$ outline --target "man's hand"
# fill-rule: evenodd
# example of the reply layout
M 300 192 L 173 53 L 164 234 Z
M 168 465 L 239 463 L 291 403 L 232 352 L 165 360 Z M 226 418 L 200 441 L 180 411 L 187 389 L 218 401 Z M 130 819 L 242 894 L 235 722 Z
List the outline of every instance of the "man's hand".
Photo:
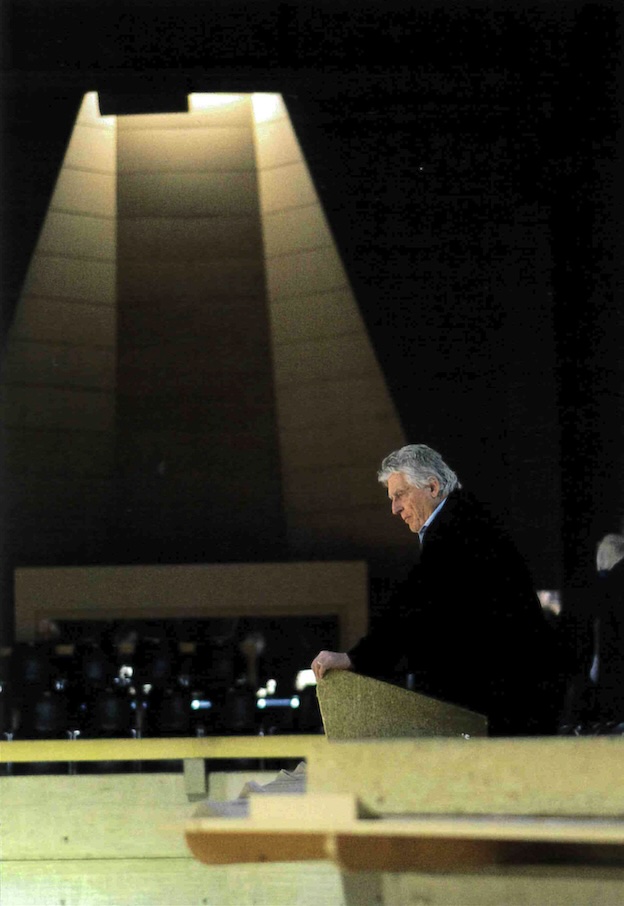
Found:
M 323 650 L 314 658 L 311 667 L 317 680 L 321 680 L 327 671 L 331 670 L 348 670 L 352 668 L 352 663 L 348 655 L 343 652 L 335 652 Z

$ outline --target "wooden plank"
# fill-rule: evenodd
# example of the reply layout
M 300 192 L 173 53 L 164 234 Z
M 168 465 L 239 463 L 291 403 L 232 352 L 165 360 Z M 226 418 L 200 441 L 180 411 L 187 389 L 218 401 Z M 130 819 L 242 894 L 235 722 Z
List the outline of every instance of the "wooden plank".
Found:
M 251 796 L 249 818 L 196 819 L 187 826 L 185 837 L 190 850 L 197 859 L 211 865 L 238 863 L 327 860 L 327 830 L 339 827 L 351 828 L 357 818 L 357 802 L 350 796 L 334 795 L 309 797 L 301 794 L 287 795 L 274 795 L 257 794 Z
M 327 836 L 326 851 L 334 863 L 343 871 L 381 871 L 385 873 L 417 871 L 436 872 L 470 872 L 501 864 L 501 845 L 495 841 L 471 840 L 427 840 L 408 838 L 386 837 L 382 835 L 370 836 L 340 834 Z
M 485 818 L 407 818 L 403 820 L 361 821 L 351 830 L 330 835 L 326 843 L 332 860 L 344 870 L 351 871 L 375 870 L 389 872 L 422 871 L 462 871 L 479 870 L 485 866 L 557 864 L 583 865 L 600 864 L 624 866 L 624 821 L 495 817 Z
M 624 868 L 624 846 L 597 843 L 578 844 L 497 840 L 442 838 L 386 837 L 382 835 L 337 834 L 328 836 L 326 843 L 327 854 L 342 871 L 425 872 L 466 872 L 510 866 L 561 865 L 585 866 L 605 864 Z
M 570 843 L 624 847 L 624 821 L 562 818 L 514 818 L 507 816 L 498 816 L 462 818 L 422 818 L 406 817 L 402 820 L 382 817 L 359 818 L 340 810 L 333 812 L 330 807 L 333 797 L 318 797 L 302 795 L 299 800 L 286 805 L 278 802 L 271 803 L 272 814 L 251 810 L 249 818 L 198 818 L 189 823 L 187 831 L 200 835 L 253 833 L 270 836 L 289 832 L 298 827 L 320 835 L 349 836 L 372 840 L 386 839 L 403 841 L 407 840 L 500 841 L 515 843 Z M 256 799 L 264 800 L 264 796 L 252 797 L 252 805 L 257 806 Z M 297 797 L 284 795 L 273 799 L 297 799 Z M 305 800 L 317 801 L 315 807 Z
M 561 818 L 497 816 L 432 816 L 422 817 L 406 815 L 402 818 L 358 819 L 349 830 L 364 838 L 374 839 L 380 836 L 397 839 L 410 838 L 428 840 L 442 839 L 548 843 L 560 842 L 605 845 L 624 845 L 624 821 L 611 819 Z
M 331 859 L 345 871 L 475 871 L 487 866 L 551 863 L 556 864 L 608 864 L 624 866 L 624 821 L 496 817 L 480 818 L 433 818 L 375 819 L 357 818 L 355 800 L 348 796 L 307 796 L 252 797 L 250 818 L 198 819 L 187 827 L 186 840 L 195 857 L 209 864 Z
M 23 740 L 0 743 L 0 763 L 65 762 L 178 760 L 199 758 L 204 759 L 305 759 L 323 749 L 328 743 L 323 735 L 295 735 L 211 737 L 87 740 Z
M 350 792 L 370 809 L 389 814 L 415 813 L 432 814 L 482 814 L 620 816 L 624 814 L 624 785 L 618 782 L 624 760 L 624 737 L 558 737 L 501 739 L 394 739 L 331 743 L 318 750 L 308 764 L 307 789 L 309 793 Z
M 302 826 L 322 829 L 344 827 L 350 829 L 357 822 L 360 810 L 357 800 L 349 794 L 318 794 L 311 796 L 299 793 L 270 796 L 260 794 L 250 796 L 249 823 L 259 827 L 276 827 L 288 831 Z
M 212 834 L 207 834 L 192 830 L 187 831 L 186 838 L 187 845 L 195 858 L 207 865 L 252 864 L 317 861 L 328 860 L 326 836 L 316 831 L 306 831 L 300 828 L 295 830 L 266 832 L 259 833 L 252 829 L 237 829 L 231 828 Z M 228 819 L 235 822 L 239 819 Z

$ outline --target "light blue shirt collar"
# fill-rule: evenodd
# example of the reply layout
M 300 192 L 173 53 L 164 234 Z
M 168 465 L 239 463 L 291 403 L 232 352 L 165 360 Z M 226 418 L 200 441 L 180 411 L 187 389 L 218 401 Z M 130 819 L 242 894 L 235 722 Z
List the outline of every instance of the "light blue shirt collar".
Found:
M 425 532 L 430 525 L 442 509 L 448 498 L 446 496 L 431 514 L 422 526 L 418 533 L 419 539 L 422 545 Z

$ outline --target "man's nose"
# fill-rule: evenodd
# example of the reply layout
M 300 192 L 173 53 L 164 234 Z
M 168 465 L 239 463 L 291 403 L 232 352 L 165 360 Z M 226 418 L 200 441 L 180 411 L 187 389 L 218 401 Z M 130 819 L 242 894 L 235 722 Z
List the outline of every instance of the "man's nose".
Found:
M 402 510 L 403 508 L 400 502 L 401 501 L 393 501 L 392 504 L 392 512 L 394 515 L 398 515 Z

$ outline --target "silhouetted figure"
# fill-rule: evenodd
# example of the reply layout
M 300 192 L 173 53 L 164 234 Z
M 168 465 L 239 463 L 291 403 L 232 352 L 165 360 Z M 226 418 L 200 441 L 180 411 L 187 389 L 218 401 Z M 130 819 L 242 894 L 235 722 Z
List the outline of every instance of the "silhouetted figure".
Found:
M 607 535 L 598 547 L 597 562 L 599 578 L 597 585 L 596 628 L 596 645 L 594 662 L 592 666 L 592 677 L 596 687 L 596 713 L 601 724 L 622 724 L 624 733 L 624 535 Z
M 462 488 L 457 476 L 435 450 L 420 444 L 406 446 L 384 458 L 377 478 L 387 489 L 393 514 L 400 517 L 420 541 L 420 558 L 393 599 L 388 614 L 348 652 L 320 651 L 311 665 L 318 679 L 331 669 L 351 669 L 375 677 L 387 676 L 402 657 L 406 659 L 408 672 L 414 675 L 414 690 L 488 715 L 490 735 L 503 736 L 555 734 L 562 701 L 563 686 L 554 632 L 544 617 L 529 570 L 506 532 L 471 494 Z

